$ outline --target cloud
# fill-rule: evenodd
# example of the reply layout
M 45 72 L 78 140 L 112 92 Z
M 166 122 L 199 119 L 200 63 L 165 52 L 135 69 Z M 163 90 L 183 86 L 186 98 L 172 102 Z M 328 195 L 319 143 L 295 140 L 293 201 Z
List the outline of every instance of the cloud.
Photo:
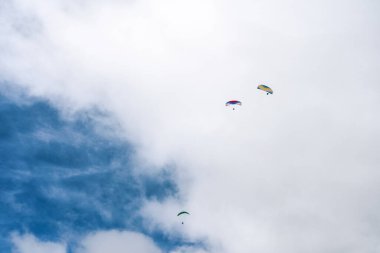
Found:
M 66 247 L 64 244 L 40 241 L 32 235 L 27 234 L 22 236 L 20 235 L 14 234 L 12 237 L 12 241 L 14 245 L 15 249 L 13 252 L 14 253 L 66 253 Z
M 209 252 L 303 252 L 307 251 L 348 252 L 368 251 L 378 248 L 379 207 L 376 200 L 379 192 L 378 153 L 380 136 L 378 132 L 379 78 L 376 68 L 379 64 L 378 31 L 377 33 L 379 4 L 372 1 L 249 1 L 197 1 L 178 3 L 174 1 L 127 1 L 66 3 L 52 0 L 48 5 L 40 1 L 30 2 L 18 0 L 10 2 L 4 10 L 2 31 L 0 69 L 4 79 L 27 89 L 30 95 L 45 97 L 66 113 L 98 106 L 111 114 L 121 125 L 120 137 L 128 140 L 137 152 L 133 159 L 140 172 L 153 173 L 170 164 L 174 164 L 180 199 L 148 200 L 143 209 L 145 220 L 150 222 L 151 233 L 162 228 L 174 238 L 179 234 L 189 241 L 207 238 Z M 191 212 L 191 222 L 179 228 L 177 220 L 169 215 L 176 213 L 179 206 Z M 234 112 L 224 109 L 224 101 L 237 98 L 243 101 L 243 106 Z M 274 88 L 274 96 L 257 93 L 256 85 L 263 82 Z
M 73 250 L 76 253 L 95 253 L 112 252 L 116 253 L 125 252 L 156 253 L 163 252 L 155 244 L 152 239 L 140 233 L 124 231 L 109 230 L 111 231 L 103 231 L 95 232 L 83 238 Z M 13 253 L 42 253 L 46 252 L 53 253 L 67 253 L 67 246 L 63 243 L 59 243 L 43 241 L 39 240 L 31 234 L 26 234 L 22 235 L 14 234 L 12 237 L 12 241 L 14 248 Z
M 157 253 L 162 252 L 149 237 L 139 233 L 124 231 L 108 231 L 106 232 L 100 232 L 90 235 L 84 239 L 81 243 L 81 249 L 77 252 L 82 253 L 92 253 L 113 252 L 117 253 L 126 252 Z
M 183 247 L 176 249 L 173 251 L 170 252 L 172 253 L 204 253 L 208 252 L 206 251 L 205 250 L 194 247 Z

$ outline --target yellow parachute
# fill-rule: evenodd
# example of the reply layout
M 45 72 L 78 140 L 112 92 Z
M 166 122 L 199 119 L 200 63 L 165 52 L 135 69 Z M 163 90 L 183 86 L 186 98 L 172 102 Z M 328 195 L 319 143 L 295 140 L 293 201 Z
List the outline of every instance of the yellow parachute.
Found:
M 272 94 L 273 94 L 273 90 L 269 87 L 265 85 L 260 85 L 256 88 L 262 90 L 268 93 L 267 94 L 267 95 Z

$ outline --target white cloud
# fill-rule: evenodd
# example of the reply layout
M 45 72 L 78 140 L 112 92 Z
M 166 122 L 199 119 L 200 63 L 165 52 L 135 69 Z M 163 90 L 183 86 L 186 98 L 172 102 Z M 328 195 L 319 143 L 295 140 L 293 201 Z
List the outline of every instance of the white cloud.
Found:
M 106 252 L 121 253 L 135 252 L 144 253 L 160 253 L 161 251 L 154 243 L 150 238 L 142 234 L 133 232 L 125 231 L 105 231 L 103 232 L 98 232 L 88 236 L 81 242 L 80 247 L 78 251 L 80 253 L 102 253 Z
M 75 250 L 75 253 L 102 253 L 106 252 L 121 253 L 131 252 L 148 253 L 158 253 L 162 252 L 149 237 L 139 233 L 127 231 L 118 231 L 112 230 L 110 231 L 101 231 L 95 232 L 82 239 Z M 15 249 L 12 253 L 66 253 L 67 251 L 66 245 L 63 243 L 50 242 L 42 241 L 30 234 L 21 235 L 15 234 L 12 237 L 12 242 Z
M 73 3 L 16 0 L 12 2 L 14 7 L 2 15 L 0 68 L 3 78 L 28 88 L 31 94 L 47 97 L 64 110 L 77 110 L 96 105 L 109 111 L 121 122 L 125 131 L 123 136 L 136 145 L 139 156 L 137 161 L 141 167 L 160 166 L 170 163 L 177 164 L 181 201 L 169 200 L 163 203 L 148 202 L 143 211 L 152 226 L 166 229 L 168 233 L 180 233 L 191 240 L 206 238 L 212 252 L 322 252 L 368 252 L 378 248 L 379 207 L 376 203 L 379 191 L 378 152 L 380 142 L 378 113 L 379 101 L 379 50 L 378 46 L 379 4 L 372 1 L 233 1 L 169 1 L 104 1 Z M 191 211 L 191 222 L 179 227 L 175 215 L 179 208 Z M 236 111 L 224 110 L 224 101 L 237 98 L 243 101 L 243 106 Z M 274 90 L 273 97 L 257 92 L 256 85 L 261 82 L 268 83 Z
M 208 252 L 202 249 L 200 249 L 196 247 L 182 247 L 175 249 L 176 250 L 169 252 L 172 253 L 205 253 Z
M 15 235 L 12 235 L 12 242 L 14 246 L 14 250 L 13 253 L 66 253 L 66 247 L 64 244 L 49 242 L 40 241 L 32 235 L 28 234 L 24 235 L 13 234 Z

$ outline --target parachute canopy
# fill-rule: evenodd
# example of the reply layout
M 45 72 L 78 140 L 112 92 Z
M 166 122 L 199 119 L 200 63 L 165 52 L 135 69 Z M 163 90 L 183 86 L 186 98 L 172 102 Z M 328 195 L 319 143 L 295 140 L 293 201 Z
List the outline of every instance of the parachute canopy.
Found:
M 273 90 L 269 87 L 265 85 L 260 85 L 256 88 L 262 90 L 266 92 L 268 93 L 266 94 L 273 94 Z
M 186 211 L 182 211 L 178 213 L 177 216 L 179 216 L 185 214 L 189 215 L 191 214 Z
M 231 100 L 227 102 L 226 102 L 225 106 L 226 104 L 226 106 L 237 105 L 241 106 L 242 104 L 240 101 L 236 100 Z

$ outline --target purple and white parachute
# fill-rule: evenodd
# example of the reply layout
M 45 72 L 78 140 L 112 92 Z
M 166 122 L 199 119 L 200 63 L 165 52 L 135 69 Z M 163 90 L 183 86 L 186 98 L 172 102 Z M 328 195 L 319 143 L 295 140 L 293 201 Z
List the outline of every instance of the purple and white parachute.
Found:
M 232 107 L 233 110 L 235 110 L 235 108 L 237 105 L 241 106 L 242 104 L 240 101 L 236 100 L 231 100 L 227 102 L 226 101 L 225 105 L 228 106 Z

